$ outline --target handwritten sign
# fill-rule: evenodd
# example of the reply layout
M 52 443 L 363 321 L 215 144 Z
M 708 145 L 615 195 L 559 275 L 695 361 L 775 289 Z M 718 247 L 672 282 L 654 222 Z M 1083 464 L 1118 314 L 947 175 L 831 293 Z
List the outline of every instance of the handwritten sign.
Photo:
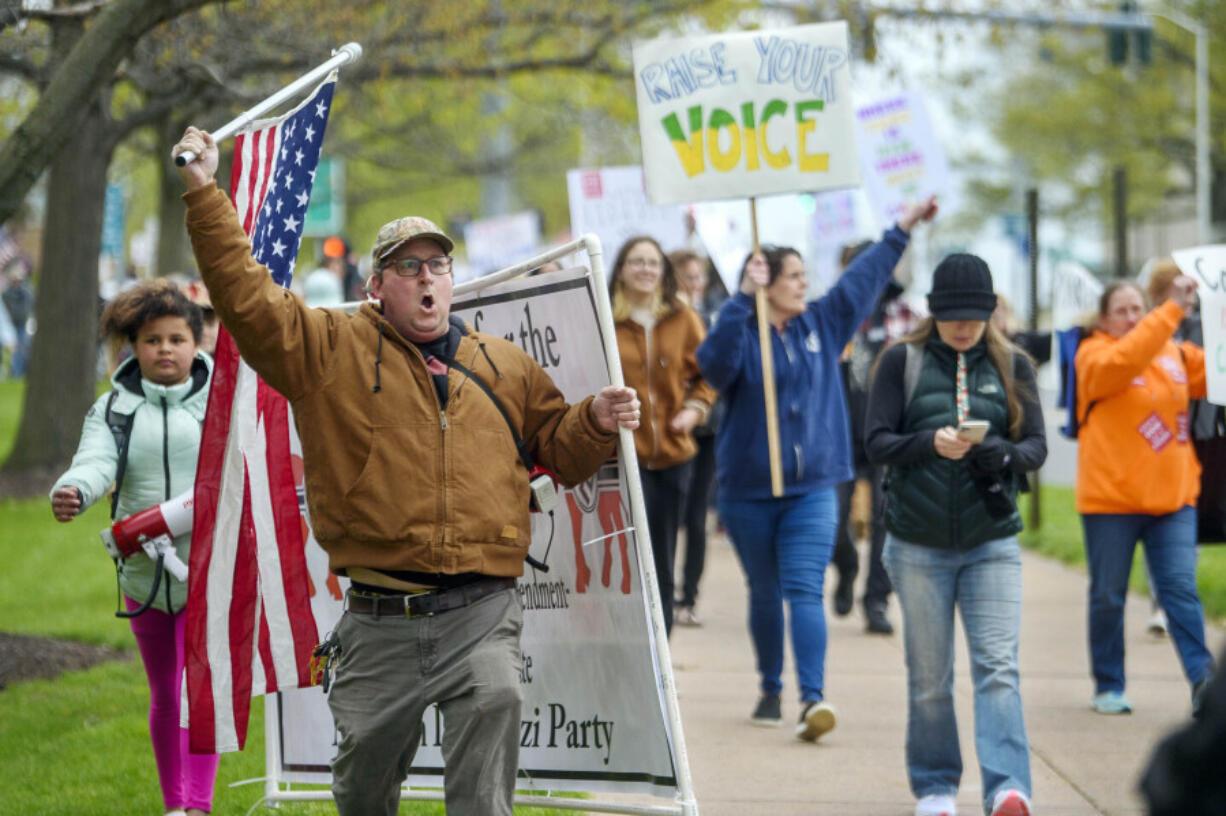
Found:
M 1209 402 L 1220 405 L 1226 405 L 1226 245 L 1211 245 L 1172 252 L 1172 257 L 1183 273 L 1197 279 L 1203 335 Z
M 656 239 L 666 252 L 686 246 L 687 231 L 685 209 L 677 205 L 653 206 L 647 199 L 642 168 L 637 166 L 574 169 L 567 172 L 567 182 L 572 235 L 576 237 L 595 232 L 601 240 L 606 267 L 610 267 L 621 245 L 630 237 L 646 234 Z
M 770 31 L 742 32 L 658 40 L 634 45 L 634 62 L 642 152 L 649 198 L 656 204 L 734 198 L 855 186 L 859 183 L 850 84 L 847 24 L 841 21 Z
M 908 205 L 936 193 L 945 212 L 956 210 L 956 189 L 951 178 L 945 153 L 936 139 L 921 96 L 914 92 L 880 100 L 856 109 L 861 166 L 866 192 L 883 224 L 895 223 Z

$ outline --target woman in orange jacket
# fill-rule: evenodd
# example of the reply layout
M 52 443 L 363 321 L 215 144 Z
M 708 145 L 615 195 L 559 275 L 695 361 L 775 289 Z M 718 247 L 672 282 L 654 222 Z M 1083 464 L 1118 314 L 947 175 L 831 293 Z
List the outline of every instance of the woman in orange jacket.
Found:
M 706 334 L 700 315 L 678 297 L 675 272 L 656 240 L 646 236 L 628 238 L 617 254 L 610 279 L 610 292 L 617 339 L 625 384 L 636 389 L 642 403 L 640 424 L 634 435 L 665 627 L 671 633 L 674 585 L 673 568 L 677 531 L 697 446 L 690 432 L 703 421 L 715 399 L 715 391 L 702 378 L 694 353 Z
M 1203 612 L 1196 588 L 1196 507 L 1200 486 L 1200 467 L 1191 443 L 1188 421 L 1189 400 L 1206 396 L 1204 350 L 1190 343 L 1175 344 L 1172 338 L 1192 301 L 1197 282 L 1184 275 L 1174 280 L 1170 300 L 1146 314 L 1144 295 L 1134 283 L 1120 280 L 1108 286 L 1101 297 L 1096 331 L 1080 344 L 1075 360 L 1080 425 L 1076 501 L 1082 520 L 1090 576 L 1088 630 L 1090 655 L 1095 686 L 1092 708 L 1103 714 L 1129 714 L 1133 708 L 1124 694 L 1124 604 L 1135 545 L 1140 539 L 1158 599 L 1169 619 L 1170 632 L 1192 690 L 1193 714 L 1198 712 L 1200 695 L 1215 669 L 1205 642 Z

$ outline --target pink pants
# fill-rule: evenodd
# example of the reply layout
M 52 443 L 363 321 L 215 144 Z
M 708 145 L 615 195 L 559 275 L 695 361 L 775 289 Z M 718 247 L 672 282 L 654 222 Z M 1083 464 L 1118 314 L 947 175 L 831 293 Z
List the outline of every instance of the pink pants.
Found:
M 219 754 L 189 754 L 189 731 L 180 726 L 181 689 L 184 675 L 185 611 L 173 615 L 152 608 L 130 620 L 147 676 L 150 693 L 149 727 L 165 808 L 169 810 L 195 808 L 211 812 L 214 783 L 219 761 Z M 140 605 L 126 596 L 125 601 L 129 612 Z

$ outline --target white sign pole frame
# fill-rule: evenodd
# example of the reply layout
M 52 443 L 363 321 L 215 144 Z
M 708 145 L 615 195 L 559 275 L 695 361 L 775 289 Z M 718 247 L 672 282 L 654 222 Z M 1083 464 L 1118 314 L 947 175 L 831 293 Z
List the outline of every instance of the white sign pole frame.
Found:
M 699 816 L 688 760 L 657 579 L 654 567 L 636 452 L 632 430 L 620 428 L 618 440 L 618 456 L 623 465 L 629 491 L 634 498 L 632 516 L 637 545 L 635 549 L 643 579 L 653 637 L 652 649 L 664 699 L 677 783 L 676 805 L 648 805 L 567 797 L 538 796 L 515 794 L 515 805 L 644 816 Z M 516 265 L 454 287 L 453 295 L 463 295 L 518 277 L 541 266 L 548 261 L 561 259 L 579 250 L 586 250 L 589 260 L 598 319 L 604 337 L 611 340 L 616 336 L 603 266 L 603 254 L 600 239 L 590 232 L 579 239 L 552 249 Z M 268 709 L 279 700 L 268 694 L 265 698 L 265 755 L 266 769 L 264 802 L 329 801 L 333 799 L 331 789 L 290 790 L 290 784 L 280 778 L 281 760 L 276 718 Z M 620 356 L 614 341 L 604 345 L 612 385 L 624 386 Z M 444 801 L 443 791 L 401 788 L 401 801 Z M 355 312 L 361 303 L 352 303 L 341 306 L 346 311 Z

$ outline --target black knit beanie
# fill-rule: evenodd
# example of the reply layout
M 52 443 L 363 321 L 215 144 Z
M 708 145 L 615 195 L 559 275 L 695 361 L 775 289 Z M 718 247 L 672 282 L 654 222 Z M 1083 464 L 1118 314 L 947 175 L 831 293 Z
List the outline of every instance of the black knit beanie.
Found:
M 979 257 L 971 254 L 957 253 L 945 257 L 934 270 L 931 290 L 928 295 L 929 310 L 937 321 L 959 321 L 963 320 L 988 321 L 996 307 L 997 299 L 993 289 L 992 277 L 988 265 Z

